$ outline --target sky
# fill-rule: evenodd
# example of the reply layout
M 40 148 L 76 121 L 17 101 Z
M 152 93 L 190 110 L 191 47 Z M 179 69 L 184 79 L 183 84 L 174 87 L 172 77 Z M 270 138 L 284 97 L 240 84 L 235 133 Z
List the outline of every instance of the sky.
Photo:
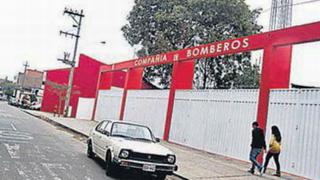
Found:
M 74 39 L 66 38 L 58 35 L 60 30 L 68 31 L 72 32 L 72 20 L 67 15 L 63 16 L 63 11 L 65 7 L 71 7 L 75 9 L 83 9 L 85 13 L 79 45 L 78 53 L 84 53 L 105 63 L 112 63 L 132 59 L 134 56 L 134 49 L 130 46 L 122 35 L 121 28 L 127 22 L 126 17 L 134 4 L 134 0 L 121 0 L 116 1 L 106 0 L 97 0 L 93 1 L 85 0 L 57 0 L 53 1 L 45 0 L 30 0 L 26 1 L 16 0 L 12 0 L 3 2 L 0 7 L 0 46 L 1 50 L 0 57 L 0 78 L 7 76 L 12 80 L 19 71 L 23 71 L 23 62 L 28 61 L 31 69 L 45 70 L 50 69 L 62 68 L 66 66 L 55 59 L 62 58 L 64 51 L 72 52 L 73 48 Z M 320 47 L 320 43 L 310 43 L 308 44 L 294 46 L 293 51 L 291 78 L 291 82 L 299 84 L 320 86 L 320 54 L 316 52 Z M 320 0 L 313 3 L 295 6 L 293 8 L 293 25 L 297 25 L 311 22 L 320 21 Z M 268 30 L 271 0 L 246 0 L 251 9 L 258 8 L 264 8 L 258 20 L 258 23 L 264 26 L 263 32 Z M 296 3 L 309 0 L 292 0 Z M 99 43 L 105 40 L 105 44 Z

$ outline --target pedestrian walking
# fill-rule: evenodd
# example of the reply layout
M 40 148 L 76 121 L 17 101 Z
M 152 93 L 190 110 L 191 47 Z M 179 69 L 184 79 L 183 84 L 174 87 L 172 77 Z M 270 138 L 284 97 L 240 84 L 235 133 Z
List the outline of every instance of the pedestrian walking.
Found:
M 252 167 L 251 168 L 248 172 L 249 172 L 252 174 L 254 174 L 255 170 L 255 168 L 256 166 L 259 172 L 261 176 L 263 172 L 262 170 L 263 170 L 262 166 L 257 160 L 258 155 L 260 154 L 263 149 L 266 149 L 266 146 L 264 134 L 263 130 L 260 128 L 258 122 L 253 122 L 252 125 L 253 130 L 252 131 L 252 140 L 251 145 L 250 158 L 249 158 L 252 163 Z
M 282 140 L 281 134 L 278 127 L 276 126 L 272 126 L 271 129 L 271 133 L 272 133 L 269 145 L 269 149 L 267 153 L 264 165 L 264 168 L 263 173 L 265 173 L 268 166 L 269 161 L 273 156 L 276 166 L 276 173 L 272 175 L 280 177 L 281 176 L 280 169 L 279 157 L 281 150 L 281 138 Z

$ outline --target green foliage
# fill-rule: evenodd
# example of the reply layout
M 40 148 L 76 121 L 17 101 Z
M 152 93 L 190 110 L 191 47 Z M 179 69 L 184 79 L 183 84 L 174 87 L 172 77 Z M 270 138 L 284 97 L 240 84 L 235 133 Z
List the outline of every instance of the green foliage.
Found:
M 236 89 L 244 88 L 248 89 L 255 88 L 259 88 L 260 74 L 260 69 L 258 65 L 253 65 L 250 60 L 251 56 L 250 53 L 241 53 L 233 55 L 226 56 L 222 56 L 215 58 L 202 59 L 198 61 L 195 67 L 194 83 L 194 87 L 198 89 L 209 89 L 216 88 L 223 89 L 238 88 Z
M 138 56 L 152 55 L 168 51 L 177 50 L 189 47 L 216 41 L 243 36 L 250 35 L 259 32 L 261 28 L 256 22 L 260 10 L 255 10 L 251 11 L 246 3 L 242 0 L 135 0 L 135 5 L 130 13 L 128 17 L 128 24 L 122 27 L 124 35 L 130 45 L 139 47 Z M 228 82 L 226 80 L 238 77 L 231 74 L 226 75 L 221 72 L 233 72 L 234 67 L 230 69 L 224 69 L 232 66 L 220 65 L 224 58 L 209 59 L 208 64 L 203 64 L 202 61 L 196 61 L 198 62 L 195 68 L 197 74 L 199 70 L 205 66 L 210 68 L 204 72 L 209 74 L 216 73 L 220 73 L 220 75 L 210 75 L 209 80 L 214 81 L 218 85 L 220 81 L 224 87 Z M 151 82 L 159 82 L 160 87 L 169 88 L 170 84 L 172 65 L 163 65 L 159 66 L 145 68 L 144 79 Z M 215 70 L 218 67 L 222 68 L 220 72 Z M 240 74 L 241 69 L 234 72 Z M 195 81 L 202 81 L 196 78 Z M 247 53 L 244 55 L 251 55 Z
M 14 92 L 14 90 L 12 89 L 8 89 L 4 91 L 4 94 L 8 97 L 9 97 L 13 96 Z
M 0 86 L 3 91 L 4 94 L 8 96 L 13 96 L 15 87 L 16 87 L 16 84 L 12 82 L 8 81 L 7 81 L 0 83 Z

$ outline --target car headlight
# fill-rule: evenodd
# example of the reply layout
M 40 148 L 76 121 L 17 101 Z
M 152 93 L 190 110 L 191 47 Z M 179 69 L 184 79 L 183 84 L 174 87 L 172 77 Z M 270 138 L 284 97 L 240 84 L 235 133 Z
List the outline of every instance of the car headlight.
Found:
M 130 153 L 129 152 L 128 150 L 123 150 L 121 151 L 119 156 L 122 158 L 128 158 Z
M 176 163 L 175 162 L 175 156 L 174 155 L 170 155 L 167 157 L 167 161 L 172 164 Z

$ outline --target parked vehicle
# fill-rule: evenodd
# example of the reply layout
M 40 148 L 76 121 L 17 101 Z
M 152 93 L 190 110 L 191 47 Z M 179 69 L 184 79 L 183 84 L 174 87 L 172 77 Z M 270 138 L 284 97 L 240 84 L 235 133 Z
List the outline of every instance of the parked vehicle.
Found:
M 8 104 L 14 106 L 18 107 L 19 106 L 19 102 L 13 97 L 10 97 L 9 102 L 8 100 Z
M 37 102 L 33 103 L 32 104 L 30 107 L 31 110 L 40 110 L 41 106 L 41 104 L 39 103 L 35 103 Z
M 0 96 L 0 101 L 7 101 L 7 100 L 6 96 Z
M 116 175 L 119 169 L 132 169 L 151 174 L 156 175 L 158 179 L 165 179 L 166 175 L 170 175 L 179 168 L 175 165 L 176 157 L 173 152 L 159 144 L 159 139 L 154 137 L 154 135 L 148 127 L 133 123 L 120 121 L 108 120 L 104 120 L 97 125 L 91 132 L 87 144 L 87 156 L 91 158 L 97 156 L 106 162 L 105 169 L 108 176 Z
M 22 94 L 21 103 L 21 108 L 28 109 L 30 108 L 31 104 L 31 98 L 29 94 L 24 94 L 23 96 Z

